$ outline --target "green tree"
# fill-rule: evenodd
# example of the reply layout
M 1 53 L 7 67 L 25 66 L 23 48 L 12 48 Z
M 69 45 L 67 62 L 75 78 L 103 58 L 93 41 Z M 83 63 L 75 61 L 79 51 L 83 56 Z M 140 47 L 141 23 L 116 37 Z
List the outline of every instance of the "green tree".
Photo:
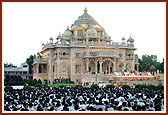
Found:
M 34 59 L 35 58 L 35 54 L 34 56 L 32 55 L 30 55 L 29 58 L 26 59 L 26 62 L 29 66 L 29 72 L 31 75 L 32 72 Z
M 163 62 L 161 64 L 160 69 L 163 74 L 164 72 L 164 59 L 163 57 Z
M 158 62 L 157 60 L 157 56 L 155 55 L 146 55 L 146 54 L 142 56 L 142 59 L 139 58 L 138 61 L 140 65 L 139 66 L 139 70 L 140 72 L 145 71 L 150 71 L 150 67 L 153 66 L 155 66 L 156 70 L 162 70 L 160 71 L 164 72 L 164 59 L 162 63 Z
M 4 62 L 4 67 L 18 67 L 16 66 L 11 63 L 8 64 L 7 61 L 5 64 Z
M 14 88 L 11 86 L 5 86 L 4 90 L 6 91 L 11 90 Z

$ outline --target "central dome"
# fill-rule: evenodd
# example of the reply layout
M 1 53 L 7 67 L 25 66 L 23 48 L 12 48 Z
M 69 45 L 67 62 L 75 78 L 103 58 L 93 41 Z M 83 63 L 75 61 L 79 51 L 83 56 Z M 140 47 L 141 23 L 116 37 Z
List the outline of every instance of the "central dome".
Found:
M 98 24 L 99 25 L 97 21 L 95 20 L 94 19 L 94 18 L 87 13 L 87 9 L 83 10 L 85 11 L 83 15 L 79 16 L 78 18 L 74 23 L 74 25 L 87 24 Z

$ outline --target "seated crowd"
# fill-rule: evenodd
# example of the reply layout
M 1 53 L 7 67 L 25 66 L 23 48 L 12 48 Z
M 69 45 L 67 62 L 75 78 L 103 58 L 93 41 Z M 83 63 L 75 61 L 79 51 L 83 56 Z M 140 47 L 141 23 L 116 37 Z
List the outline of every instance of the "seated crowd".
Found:
M 115 75 L 120 76 L 157 76 L 157 73 L 155 71 L 154 73 L 152 72 L 153 73 L 147 72 L 140 72 L 134 71 L 132 72 L 126 71 L 122 72 L 115 72 Z
M 164 91 L 162 90 L 151 90 L 147 89 L 129 88 L 128 89 L 116 88 L 109 89 L 105 88 L 85 88 L 69 87 L 65 87 L 59 88 L 61 87 L 57 88 L 42 88 L 20 89 L 16 89 L 5 91 L 4 96 L 4 110 L 7 111 L 163 111 L 164 109 Z

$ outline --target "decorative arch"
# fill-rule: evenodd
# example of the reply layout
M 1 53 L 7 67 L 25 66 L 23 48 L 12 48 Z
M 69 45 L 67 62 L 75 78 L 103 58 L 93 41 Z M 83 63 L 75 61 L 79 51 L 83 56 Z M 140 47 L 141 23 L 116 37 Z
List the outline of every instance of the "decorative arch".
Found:
M 114 64 L 112 63 L 114 63 L 113 59 L 109 58 L 104 58 L 103 60 L 102 67 L 102 71 L 104 74 L 108 74 L 114 72 Z

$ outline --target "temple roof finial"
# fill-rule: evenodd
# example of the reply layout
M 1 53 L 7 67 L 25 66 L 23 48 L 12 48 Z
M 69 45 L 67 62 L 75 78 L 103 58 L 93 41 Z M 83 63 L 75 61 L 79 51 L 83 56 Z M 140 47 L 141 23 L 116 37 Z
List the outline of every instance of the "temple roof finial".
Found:
M 87 7 L 85 7 L 84 12 L 87 13 L 88 11 Z
M 69 26 L 67 26 L 67 30 L 69 30 Z

